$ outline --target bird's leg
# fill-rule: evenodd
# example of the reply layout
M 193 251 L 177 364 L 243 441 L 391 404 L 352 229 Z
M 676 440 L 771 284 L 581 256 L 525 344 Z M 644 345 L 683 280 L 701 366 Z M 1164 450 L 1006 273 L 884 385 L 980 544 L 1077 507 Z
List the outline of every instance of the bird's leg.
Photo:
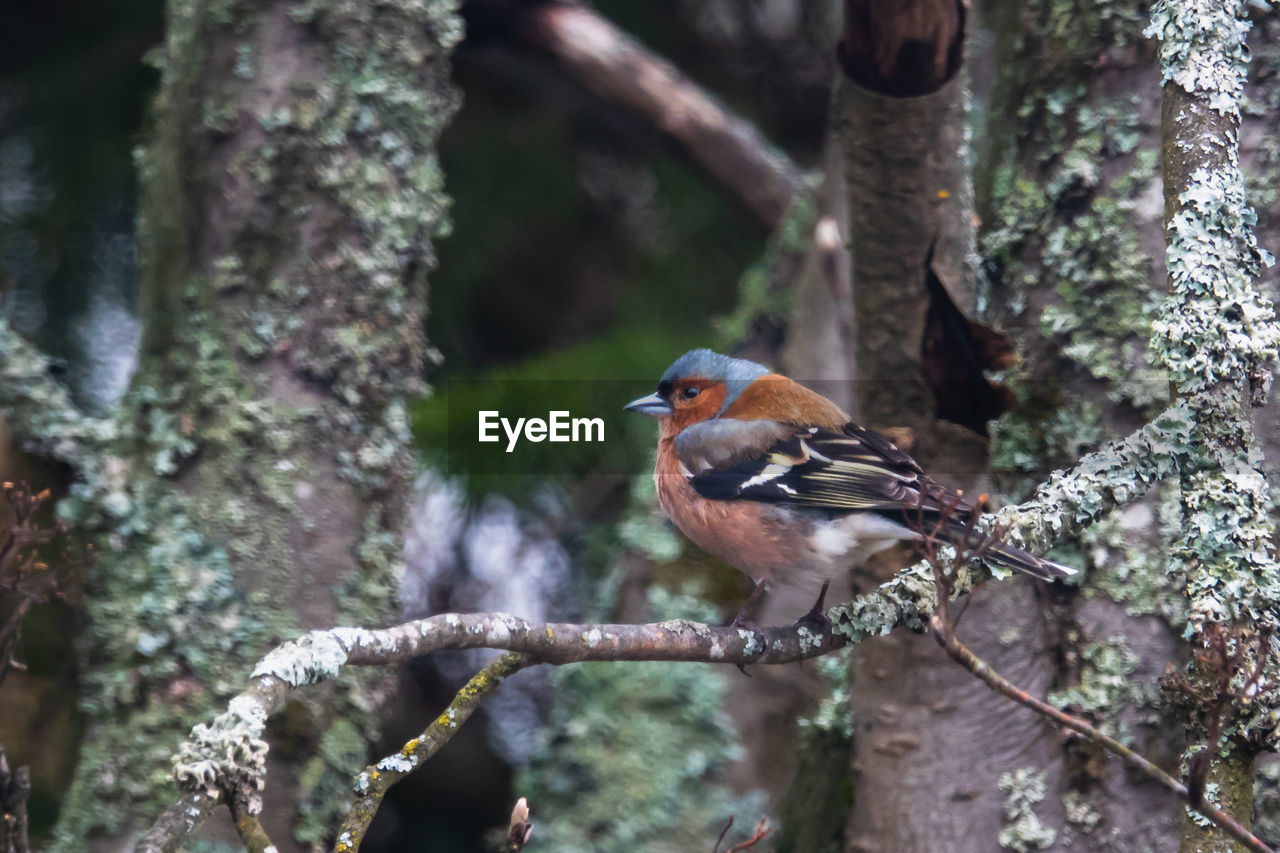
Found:
M 825 612 L 824 605 L 830 582 L 828 581 L 823 583 L 817 599 L 809 611 L 800 617 L 794 624 L 800 626 L 815 628 L 819 633 L 824 633 L 831 628 L 832 622 Z
M 748 618 L 755 606 L 766 590 L 767 585 L 764 579 L 758 581 L 748 598 L 730 624 L 730 628 L 744 628 L 756 633 L 762 633 L 761 627 Z

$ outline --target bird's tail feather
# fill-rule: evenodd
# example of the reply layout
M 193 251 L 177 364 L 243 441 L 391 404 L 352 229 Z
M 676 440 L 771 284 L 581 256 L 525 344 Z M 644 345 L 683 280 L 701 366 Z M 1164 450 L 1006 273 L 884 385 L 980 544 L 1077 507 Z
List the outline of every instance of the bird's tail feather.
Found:
M 1021 571 L 1040 579 L 1048 581 L 1061 580 L 1077 574 L 1076 569 L 1036 556 L 1020 548 L 997 540 L 989 543 L 980 556 L 1002 565 Z M 979 535 L 971 527 L 959 522 L 953 521 L 939 532 L 939 538 L 953 545 L 962 545 L 971 549 L 978 544 L 974 539 Z

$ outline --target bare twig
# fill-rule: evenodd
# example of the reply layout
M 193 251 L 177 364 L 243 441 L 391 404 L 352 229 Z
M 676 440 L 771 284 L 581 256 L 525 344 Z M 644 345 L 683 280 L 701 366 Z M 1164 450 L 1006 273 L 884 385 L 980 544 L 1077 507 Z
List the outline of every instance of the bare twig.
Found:
M 1186 781 L 1192 802 L 1202 802 L 1213 756 L 1221 745 L 1224 720 L 1233 703 L 1250 697 L 1264 674 L 1272 631 L 1266 625 L 1257 631 L 1256 643 L 1247 643 L 1244 630 L 1237 626 L 1226 628 L 1216 623 L 1207 623 L 1202 633 L 1205 644 L 1194 656 L 1201 683 L 1197 686 L 1187 676 L 1172 672 L 1163 680 L 1163 684 L 1189 697 L 1207 719 L 1205 743 L 1189 760 Z M 1233 689 L 1232 684 L 1242 667 L 1252 659 L 1255 665 L 1254 670 L 1239 689 Z
M 89 549 L 85 549 L 84 556 L 73 554 L 66 525 L 60 521 L 42 526 L 36 519 L 37 513 L 50 496 L 48 488 L 35 493 L 23 485 L 5 482 L 0 485 L 3 498 L 0 502 L 0 684 L 10 669 L 24 669 L 15 657 L 21 636 L 23 621 L 31 607 L 65 595 L 74 569 L 86 562 Z M 51 564 L 42 559 L 42 553 L 58 551 Z
M 1117 756 L 1150 778 L 1166 787 L 1248 849 L 1257 853 L 1274 853 L 1269 847 L 1228 814 L 1193 794 L 1183 783 L 1116 739 L 1107 735 L 1081 718 L 1066 713 L 1029 694 L 1004 678 L 959 641 L 955 633 L 955 620 L 950 617 L 950 599 L 955 587 L 955 574 L 968 558 L 983 556 L 997 535 L 975 532 L 973 537 L 966 537 L 969 549 L 958 547 L 950 566 L 939 555 L 936 533 L 957 507 L 953 505 L 945 509 L 934 530 L 926 533 L 924 543 L 926 558 L 933 570 L 937 592 L 937 604 L 929 622 L 938 643 L 950 657 L 994 691 L 1079 734 Z
M 758 823 L 752 836 L 744 841 L 737 844 L 727 849 L 725 853 L 739 853 L 750 849 L 769 835 L 772 831 L 763 817 Z M 726 825 L 717 838 L 713 853 L 719 853 L 721 844 L 734 823 L 734 819 L 731 815 Z
M 441 715 L 431 723 L 421 735 L 407 742 L 399 752 L 368 767 L 356 778 L 354 786 L 356 798 L 340 826 L 334 848 L 335 853 L 356 853 L 360 848 L 367 830 L 387 790 L 398 781 L 408 775 L 441 748 L 505 678 L 534 662 L 521 654 L 510 652 L 493 661 L 468 681 Z

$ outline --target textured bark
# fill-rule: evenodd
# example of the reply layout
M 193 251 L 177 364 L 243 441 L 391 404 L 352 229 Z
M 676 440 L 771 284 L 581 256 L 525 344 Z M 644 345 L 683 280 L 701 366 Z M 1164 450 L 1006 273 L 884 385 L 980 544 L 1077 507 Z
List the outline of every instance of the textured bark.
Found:
M 173 0 L 159 57 L 164 78 L 140 164 L 144 345 L 133 387 L 110 422 L 112 433 L 74 427 L 98 443 L 53 446 L 80 478 L 66 507 L 86 529 L 106 529 L 108 546 L 88 579 L 90 628 L 81 651 L 91 722 L 77 775 L 59 818 L 57 849 L 116 849 L 173 798 L 166 753 L 196 718 L 225 700 L 236 674 L 282 634 L 343 622 L 379 623 L 393 613 L 402 507 L 413 468 L 403 397 L 419 388 L 428 350 L 421 333 L 432 240 L 443 226 L 446 205 L 433 145 L 458 103 L 448 79 L 448 57 L 461 32 L 451 3 L 211 4 Z M 338 718 L 359 731 L 376 728 L 341 685 L 299 706 L 287 735 L 311 749 L 272 751 L 281 778 L 290 778 Z M 327 813 L 300 830 L 298 800 L 310 792 L 281 786 L 264 813 L 264 826 L 282 849 L 297 849 L 295 831 L 320 841 Z M 385 680 L 363 685 L 365 708 L 376 707 Z M 337 769 L 321 767 L 310 778 L 329 778 Z M 35 432 L 34 449 L 55 439 Z
M 985 445 L 977 433 L 934 418 L 937 397 L 926 379 L 925 350 L 931 296 L 925 267 L 929 256 L 956 307 L 971 310 L 976 299 L 972 184 L 966 157 L 964 81 L 953 76 L 933 94 L 903 99 L 868 90 L 846 77 L 839 81 L 833 116 L 846 156 L 857 348 L 856 416 L 874 428 L 908 426 L 914 433 L 913 455 L 942 481 L 969 489 L 985 463 Z M 996 786 L 1000 774 L 1024 762 L 1028 749 L 1046 751 L 1037 738 L 1042 725 L 1031 715 L 1007 706 L 954 666 L 928 637 L 900 633 L 865 644 L 855 652 L 852 673 L 855 781 L 846 842 L 847 851 L 935 849 L 942 838 L 951 850 L 989 850 L 1000 824 L 1001 795 Z M 971 639 L 1033 689 L 1045 683 L 1035 664 L 1041 631 L 1029 584 L 1019 582 L 981 593 L 973 604 L 972 625 L 1018 627 L 1020 643 L 1002 647 L 991 629 Z M 857 58 L 868 47 L 845 36 L 840 57 L 846 73 L 869 65 Z M 945 57 L 958 32 L 954 25 L 939 21 L 934 55 Z M 864 10 L 894 19 L 893 4 L 864 4 Z M 856 587 L 875 582 L 877 566 L 859 575 Z
M 1240 162 L 1240 104 L 1248 60 L 1248 12 L 1244 3 L 1157 2 L 1153 8 L 1153 29 L 1162 42 L 1164 171 L 1163 181 L 1170 292 L 1164 322 L 1153 342 L 1169 367 L 1175 391 L 1194 414 L 1198 452 L 1189 455 L 1180 468 L 1180 506 L 1185 526 L 1192 529 L 1210 502 L 1222 502 L 1231 527 L 1207 541 L 1189 532 L 1180 542 L 1185 555 L 1190 611 L 1188 633 L 1195 648 L 1209 648 L 1218 629 L 1237 632 L 1247 648 L 1255 631 L 1273 632 L 1277 629 L 1273 506 L 1252 428 L 1251 406 L 1264 406 L 1280 341 L 1280 329 L 1270 303 L 1254 287 L 1262 268 Z M 1273 709 L 1280 700 L 1273 685 L 1226 709 L 1234 731 L 1223 744 L 1209 743 L 1207 778 L 1217 805 L 1248 826 L 1253 820 L 1255 759 L 1261 749 L 1275 747 L 1275 732 L 1253 709 Z M 1181 851 L 1232 851 L 1240 847 L 1214 828 L 1188 818 L 1183 821 Z M 1191 712 L 1189 751 L 1198 751 L 1206 741 L 1208 709 L 1196 706 Z M 1275 657 L 1269 643 L 1243 658 L 1244 671 L 1251 672 Z M 1190 678 L 1211 683 L 1217 674 L 1197 666 Z
M 994 2 L 986 7 L 994 37 L 996 77 L 977 180 L 983 249 L 991 276 L 986 318 L 1014 335 L 1019 344 L 1018 408 L 997 428 L 996 457 L 1008 470 L 1010 450 L 1017 447 L 1027 468 L 1044 471 L 1071 459 L 1089 433 L 1110 436 L 1144 421 L 1143 411 L 1164 396 L 1144 356 L 1155 300 L 1162 287 L 1159 259 L 1162 245 L 1154 153 L 1158 148 L 1157 77 L 1150 53 L 1140 48 L 1148 6 L 1141 2 L 1120 4 L 1103 16 L 1093 3 L 1068 4 Z M 1159 552 L 1160 491 L 1110 522 L 1124 532 L 1079 548 L 1087 573 L 1081 589 L 1063 590 L 1042 603 L 1049 654 L 1042 661 L 1050 690 L 1062 692 L 1063 707 L 1096 715 L 1099 721 L 1131 731 L 1137 751 L 1173 772 L 1178 728 L 1172 719 L 1151 726 L 1149 704 L 1165 665 L 1181 658 L 1170 595 L 1140 592 L 1137 581 L 1167 590 L 1163 563 L 1138 573 L 1146 554 Z M 1045 732 L 1051 762 L 1042 820 L 1059 830 L 1055 849 L 1164 850 L 1173 844 L 1180 806 L 1169 791 L 1124 771 L 1098 751 Z M 1110 692 L 1098 689 L 1115 676 L 1106 663 L 1112 653 L 1125 654 L 1132 668 L 1121 676 L 1130 689 Z M 1001 482 L 1013 490 L 1025 487 L 1006 471 Z M 1123 569 L 1131 580 L 1127 586 L 1113 579 Z M 1055 438 L 1054 421 L 1070 423 Z

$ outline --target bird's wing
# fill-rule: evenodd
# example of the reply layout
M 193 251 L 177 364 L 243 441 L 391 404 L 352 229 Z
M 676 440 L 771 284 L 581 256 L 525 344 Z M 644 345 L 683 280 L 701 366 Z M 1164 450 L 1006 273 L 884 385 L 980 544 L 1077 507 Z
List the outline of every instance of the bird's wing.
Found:
M 698 456 L 703 465 L 696 467 L 688 461 L 676 438 L 677 452 L 691 476 L 691 485 L 702 497 L 725 500 L 741 499 L 793 504 L 838 511 L 870 510 L 899 512 L 912 507 L 936 511 L 948 506 L 963 514 L 971 508 L 957 496 L 925 477 L 915 461 L 885 437 L 852 423 L 838 430 L 815 427 L 794 427 L 770 421 L 738 421 L 743 426 L 726 426 L 734 421 L 719 419 L 698 424 L 737 449 L 734 453 Z M 730 431 L 752 438 L 751 442 L 730 443 Z M 710 443 L 706 436 L 694 436 L 691 445 L 703 446 Z M 766 444 L 770 431 L 755 424 L 772 424 L 774 439 Z

